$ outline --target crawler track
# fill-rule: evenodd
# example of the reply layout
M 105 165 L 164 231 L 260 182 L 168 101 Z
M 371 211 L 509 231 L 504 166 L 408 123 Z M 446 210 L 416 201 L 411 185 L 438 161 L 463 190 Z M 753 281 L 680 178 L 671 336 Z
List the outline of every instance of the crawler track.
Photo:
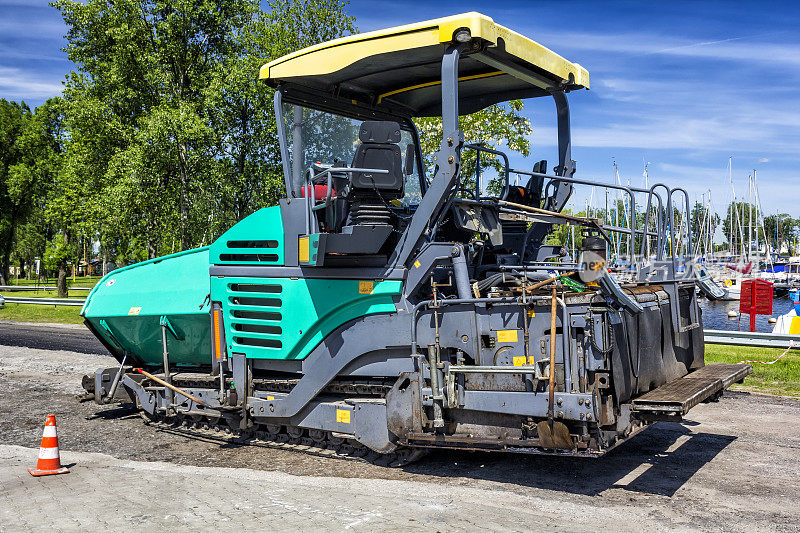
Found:
M 380 454 L 351 439 L 334 435 L 331 431 L 311 430 L 290 426 L 256 424 L 253 428 L 242 430 L 232 427 L 225 418 L 214 418 L 198 415 L 179 414 L 169 417 L 152 417 L 140 410 L 140 414 L 147 424 L 160 430 L 178 435 L 240 445 L 289 450 L 315 456 L 362 462 L 391 467 L 400 467 L 416 461 L 427 453 L 425 449 L 402 447 L 391 453 Z

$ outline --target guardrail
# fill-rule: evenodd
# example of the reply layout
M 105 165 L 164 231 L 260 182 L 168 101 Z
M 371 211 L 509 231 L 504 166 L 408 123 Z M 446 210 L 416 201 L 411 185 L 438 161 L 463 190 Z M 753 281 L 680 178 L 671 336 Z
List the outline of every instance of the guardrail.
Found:
M 0 299 L 0 301 L 7 303 L 28 304 L 62 306 L 83 306 L 86 301 L 82 299 L 46 298 L 40 298 L 32 297 L 28 298 L 24 297 L 11 297 L 5 296 Z
M 28 286 L 6 285 L 0 285 L 0 291 L 8 291 L 12 292 L 17 291 L 55 291 L 58 289 L 56 287 L 46 286 Z M 68 291 L 90 291 L 94 287 L 73 286 L 75 287 L 68 287 Z
M 704 338 L 706 343 L 754 346 L 763 347 L 786 348 L 793 346 L 800 347 L 800 335 L 795 335 L 738 331 L 710 330 L 704 330 Z

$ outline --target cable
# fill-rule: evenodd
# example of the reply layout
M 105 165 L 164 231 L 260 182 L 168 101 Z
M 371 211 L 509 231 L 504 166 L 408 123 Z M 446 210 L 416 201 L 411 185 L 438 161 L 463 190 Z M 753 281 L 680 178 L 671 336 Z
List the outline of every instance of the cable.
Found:
M 586 336 L 588 337 L 590 344 L 593 350 L 598 352 L 603 355 L 606 355 L 612 352 L 613 346 L 613 335 L 609 334 L 608 336 L 609 344 L 608 348 L 604 349 L 601 348 L 596 344 L 594 336 L 594 319 L 593 315 L 589 315 L 589 317 L 587 320 Z
M 771 365 L 775 363 L 783 357 L 793 348 L 800 345 L 795 345 L 794 341 L 790 341 L 789 347 L 776 359 L 772 361 L 768 362 L 759 361 L 755 360 L 744 360 L 739 362 L 738 364 L 744 364 L 751 363 L 767 365 Z

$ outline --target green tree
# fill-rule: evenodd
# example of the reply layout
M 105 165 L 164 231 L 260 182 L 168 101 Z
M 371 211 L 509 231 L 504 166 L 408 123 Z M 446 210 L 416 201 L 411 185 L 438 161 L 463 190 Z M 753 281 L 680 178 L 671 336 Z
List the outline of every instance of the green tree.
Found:
M 14 170 L 22 159 L 24 150 L 20 145 L 20 141 L 25 132 L 31 117 L 30 108 L 24 103 L 11 102 L 0 98 L 0 277 L 6 283 L 10 273 L 10 265 L 13 242 L 17 227 L 26 216 L 31 204 L 31 198 L 28 192 L 30 184 L 27 176 Z
M 690 215 L 692 236 L 696 252 L 702 252 L 711 251 L 712 247 L 707 246 L 709 242 L 713 242 L 714 236 L 717 228 L 720 224 L 721 220 L 720 216 L 707 210 L 705 206 L 699 202 L 695 202 Z
M 66 51 L 78 68 L 68 78 L 64 92 L 69 138 L 66 155 L 65 171 L 80 180 L 86 208 L 82 218 L 86 233 L 98 237 L 102 254 L 125 263 L 210 242 L 232 225 L 258 208 L 275 203 L 283 191 L 275 123 L 272 112 L 272 91 L 255 80 L 262 63 L 308 45 L 353 32 L 353 19 L 344 14 L 345 3 L 338 0 L 270 1 L 264 13 L 256 0 L 87 0 L 58 0 L 53 4 L 60 10 L 69 28 Z
M 32 267 L 36 259 L 43 257 L 47 241 L 50 236 L 49 226 L 44 223 L 44 217 L 43 206 L 36 205 L 25 222 L 17 225 L 11 257 L 11 262 L 18 264 L 20 276 L 30 279 L 34 271 Z
M 224 68 L 225 59 L 239 51 L 239 30 L 250 21 L 257 9 L 255 2 L 243 0 L 200 1 L 188 0 L 139 1 L 135 0 L 91 0 L 85 3 L 72 0 L 58 0 L 54 4 L 61 12 L 69 28 L 66 49 L 69 59 L 78 66 L 78 73 L 68 79 L 68 96 L 77 106 L 90 105 L 89 116 L 72 106 L 76 115 L 91 120 L 71 122 L 72 130 L 92 128 L 98 115 L 108 117 L 117 128 L 115 149 L 97 170 L 111 183 L 113 207 L 122 211 L 127 226 L 149 235 L 150 255 L 156 255 L 159 241 L 172 236 L 180 249 L 187 249 L 198 239 L 196 230 L 206 222 L 205 213 L 195 203 L 219 175 L 219 132 L 211 128 L 208 89 L 218 69 Z M 70 151 L 70 159 L 77 159 L 76 165 L 88 170 L 82 145 Z M 79 132 L 77 138 L 92 137 L 89 133 Z
M 741 254 L 746 254 L 748 238 L 752 237 L 753 241 L 761 240 L 760 236 L 757 232 L 761 225 L 757 223 L 759 212 L 758 207 L 743 201 L 737 201 L 729 204 L 726 210 L 726 214 L 725 218 L 722 222 L 722 229 L 726 239 L 729 244 L 729 249 L 732 253 Z M 750 214 L 752 211 L 752 218 Z
M 764 231 L 771 248 L 774 252 L 778 252 L 787 244 L 789 255 L 794 255 L 794 244 L 796 231 L 798 227 L 798 221 L 794 219 L 788 214 L 784 213 L 780 214 L 770 215 L 764 217 Z
M 516 152 L 526 157 L 530 155 L 530 140 L 533 129 L 530 121 L 522 115 L 524 104 L 521 100 L 513 100 L 507 103 L 493 105 L 472 114 L 459 117 L 459 128 L 463 131 L 466 143 L 482 144 L 489 148 L 507 152 Z M 433 177 L 435 157 L 442 139 L 442 121 L 440 117 L 418 118 L 416 122 L 419 132 L 424 165 L 429 179 Z M 462 186 L 473 190 L 477 158 L 475 150 L 462 150 L 460 173 Z M 497 156 L 483 154 L 481 158 L 482 168 L 494 168 L 499 174 L 503 167 L 501 159 Z M 489 191 L 497 195 L 503 187 L 498 178 L 489 184 Z
M 50 259 L 57 258 L 55 262 L 45 260 L 47 268 L 59 270 L 57 286 L 60 297 L 67 296 L 67 264 L 74 256 L 75 239 L 81 230 L 80 217 L 84 204 L 84 197 L 81 193 L 80 184 L 73 174 L 65 172 L 63 157 L 65 137 L 63 108 L 63 101 L 59 98 L 52 98 L 36 109 L 18 143 L 22 153 L 20 160 L 11 170 L 19 183 L 23 183 L 31 206 L 28 213 L 33 215 L 26 227 L 31 246 L 38 246 L 41 254 L 41 241 L 54 234 L 59 238 L 48 244 L 49 250 L 57 250 L 58 254 L 50 253 Z M 27 249 L 28 260 L 35 249 Z
M 267 11 L 257 13 L 251 22 L 240 31 L 241 47 L 239 51 L 226 59 L 225 68 L 217 70 L 209 90 L 210 106 L 214 110 L 211 115 L 215 130 L 222 131 L 220 151 L 225 157 L 222 180 L 215 184 L 215 193 L 212 199 L 212 238 L 257 209 L 274 204 L 285 194 L 277 131 L 273 109 L 274 90 L 255 80 L 259 69 L 265 63 L 301 48 L 334 39 L 355 32 L 354 18 L 344 13 L 347 3 L 339 0 L 271 0 L 266 5 Z

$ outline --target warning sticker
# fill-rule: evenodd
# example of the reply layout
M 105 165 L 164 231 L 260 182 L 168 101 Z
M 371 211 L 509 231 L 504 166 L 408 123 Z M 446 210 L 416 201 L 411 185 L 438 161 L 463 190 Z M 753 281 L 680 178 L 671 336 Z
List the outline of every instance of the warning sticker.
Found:
M 421 265 L 420 261 L 418 260 L 416 260 L 413 265 L 414 265 L 415 268 L 419 268 Z
M 526 357 L 524 356 L 515 356 L 512 358 L 513 366 L 524 366 L 527 364 L 535 364 L 534 358 L 532 356 L 527 358 L 529 359 L 528 360 L 526 364 Z
M 371 281 L 359 281 L 359 294 L 372 294 L 374 286 L 374 283 Z
M 497 342 L 505 342 L 512 343 L 518 341 L 518 330 L 498 330 L 497 333 Z
M 535 312 L 532 308 L 531 310 L 528 310 L 528 317 L 535 317 Z
M 271 401 L 269 400 L 274 400 L 274 396 L 268 396 L 267 395 L 266 400 Z
M 309 262 L 309 258 L 310 254 L 309 249 L 309 236 L 298 237 L 298 261 L 301 263 L 305 263 Z
M 131 307 L 128 313 L 128 315 L 137 315 L 140 313 L 141 309 L 141 307 Z
M 344 423 L 348 424 L 350 423 L 351 413 L 349 410 L 337 409 L 336 412 L 336 421 L 340 423 Z

